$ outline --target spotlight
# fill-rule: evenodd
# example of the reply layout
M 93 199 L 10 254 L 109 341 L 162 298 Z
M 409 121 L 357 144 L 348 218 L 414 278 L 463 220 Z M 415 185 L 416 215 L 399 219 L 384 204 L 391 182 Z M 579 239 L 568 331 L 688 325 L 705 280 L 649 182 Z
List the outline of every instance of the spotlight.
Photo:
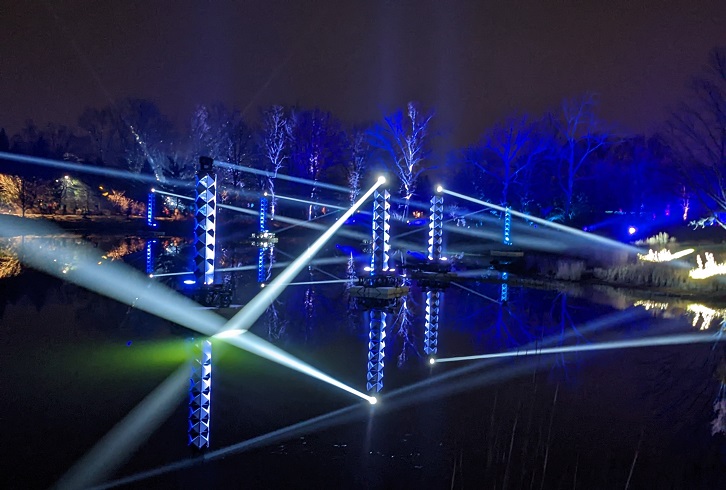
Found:
M 150 190 L 153 194 L 155 192 L 155 188 L 152 187 Z
M 382 184 L 386 182 L 386 177 L 382 175 L 378 177 L 377 182 L 380 184 Z
M 196 283 L 196 281 L 191 279 L 187 279 L 183 281 L 183 283 L 188 285 L 192 285 Z
M 436 361 L 434 358 L 430 358 L 429 360 L 429 364 L 432 365 L 434 365 Z
M 265 287 L 265 283 L 261 283 L 260 286 L 260 288 L 264 288 Z
M 377 402 L 378 401 L 376 397 L 369 397 L 368 400 L 371 405 L 375 405 Z
M 440 185 L 439 184 L 436 188 L 436 192 L 439 193 L 443 192 L 443 187 Z
M 264 197 L 267 197 L 268 195 L 269 194 L 265 191 L 263 194 Z
M 637 232 L 637 228 L 630 226 L 628 229 L 628 233 L 631 235 L 635 234 Z

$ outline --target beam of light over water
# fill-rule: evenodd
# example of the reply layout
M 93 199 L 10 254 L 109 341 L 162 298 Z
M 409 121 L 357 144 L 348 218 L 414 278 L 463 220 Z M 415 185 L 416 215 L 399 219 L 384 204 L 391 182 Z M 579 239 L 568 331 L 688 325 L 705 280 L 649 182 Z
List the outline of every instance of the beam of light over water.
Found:
M 455 282 L 451 282 L 452 285 L 459 287 L 459 288 L 468 292 L 476 295 L 494 303 L 499 304 L 500 302 L 479 292 L 464 286 Z
M 635 348 L 680 345 L 700 343 L 713 343 L 726 340 L 724 336 L 718 336 L 699 334 L 683 334 L 677 335 L 661 336 L 630 340 L 614 341 L 581 345 L 528 349 L 506 352 L 436 359 L 434 363 L 440 363 L 501 358 L 544 355 L 551 354 L 581 352 Z
M 327 258 L 315 259 L 310 261 L 309 265 L 313 266 L 328 265 L 334 265 L 346 263 L 348 259 L 344 257 L 331 257 Z M 248 265 L 236 267 L 222 268 L 216 268 L 217 272 L 255 271 L 258 269 L 257 263 L 252 265 Z M 193 274 L 193 271 L 185 272 L 163 273 L 149 275 L 154 278 L 172 276 L 189 275 Z M 292 262 L 290 260 L 285 262 L 276 262 L 272 264 L 272 268 L 280 268 L 289 266 Z
M 585 232 L 574 228 L 550 221 L 529 215 L 510 209 L 510 213 L 515 216 L 561 231 L 565 232 L 586 240 L 595 242 L 599 244 L 628 251 L 628 252 L 635 254 L 642 251 L 641 250 L 623 243 L 603 237 Z M 443 188 L 441 189 L 443 193 L 477 204 L 484 206 L 503 212 L 506 211 L 504 207 L 500 206 L 477 199 Z
M 153 183 L 159 182 L 155 176 L 146 174 L 137 174 L 132 172 L 114 169 L 99 167 L 92 165 L 83 165 L 75 163 L 54 160 L 4 152 L 0 152 L 0 159 L 3 159 L 25 164 L 30 164 L 59 169 L 64 171 L 98 175 L 122 179 Z M 194 187 L 194 182 L 185 180 L 168 180 L 164 183 L 182 187 Z
M 540 358 L 530 357 L 518 363 L 505 366 L 497 366 L 499 359 L 485 360 L 435 375 L 430 378 L 390 392 L 376 405 L 375 412 L 398 410 L 422 402 L 428 402 L 487 385 L 494 385 L 524 374 L 538 365 Z M 309 434 L 362 419 L 371 413 L 359 405 L 355 405 L 310 419 L 209 453 L 204 457 L 182 460 L 117 480 L 112 481 L 95 488 L 106 489 L 137 482 L 225 456 L 290 439 L 302 433 Z M 650 317 L 642 308 L 634 308 L 604 316 L 587 323 L 579 328 L 581 334 L 598 331 L 627 322 Z M 554 335 L 527 346 L 554 344 L 564 339 L 559 335 Z M 486 368 L 491 368 L 473 378 L 466 376 Z M 569 338 L 575 334 L 569 331 L 563 338 Z

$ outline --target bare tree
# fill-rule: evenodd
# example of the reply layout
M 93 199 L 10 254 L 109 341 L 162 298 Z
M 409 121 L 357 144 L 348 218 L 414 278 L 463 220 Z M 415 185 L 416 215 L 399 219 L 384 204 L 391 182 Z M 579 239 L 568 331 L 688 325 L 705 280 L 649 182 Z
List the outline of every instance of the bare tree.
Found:
M 292 170 L 299 176 L 313 182 L 309 195 L 309 200 L 315 202 L 318 198 L 318 188 L 316 184 L 327 170 L 335 164 L 343 161 L 344 135 L 337 120 L 328 112 L 324 112 L 318 109 L 293 112 L 294 125 L 291 146 Z M 309 220 L 316 217 L 318 207 L 311 204 L 308 208 L 307 216 Z
M 385 124 L 376 126 L 370 134 L 372 144 L 388 153 L 393 163 L 392 168 L 400 180 L 400 193 L 405 202 L 403 212 L 404 220 L 408 215 L 409 202 L 416 190 L 417 179 L 425 169 L 423 162 L 429 154 L 428 142 L 429 124 L 433 116 L 433 112 L 422 112 L 416 102 L 409 102 L 405 111 L 399 110 L 384 118 Z
M 350 157 L 346 170 L 347 182 L 350 190 L 349 197 L 350 204 L 353 205 L 358 198 L 360 193 L 362 177 L 370 154 L 370 147 L 365 130 L 355 129 L 349 133 Z
M 563 196 L 562 217 L 565 221 L 573 218 L 573 204 L 575 200 L 576 184 L 581 178 L 586 166 L 597 151 L 603 148 L 607 142 L 608 134 L 600 128 L 600 124 L 594 112 L 596 102 L 594 94 L 588 94 L 580 98 L 564 101 L 560 114 L 550 116 L 553 131 L 552 148 L 554 162 L 557 168 L 557 175 Z
M 690 85 L 691 97 L 672 113 L 666 128 L 666 138 L 670 146 L 673 157 L 682 177 L 690 189 L 693 189 L 701 202 L 716 217 L 715 222 L 726 229 L 726 222 L 716 213 L 726 211 L 726 47 L 715 47 L 709 54 L 707 65 L 700 76 L 694 78 Z
M 275 191 L 275 179 L 289 156 L 289 145 L 292 128 L 292 123 L 282 106 L 275 105 L 262 112 L 262 151 L 265 168 L 269 173 L 264 184 L 264 190 L 271 194 L 270 215 L 274 217 L 276 208 Z

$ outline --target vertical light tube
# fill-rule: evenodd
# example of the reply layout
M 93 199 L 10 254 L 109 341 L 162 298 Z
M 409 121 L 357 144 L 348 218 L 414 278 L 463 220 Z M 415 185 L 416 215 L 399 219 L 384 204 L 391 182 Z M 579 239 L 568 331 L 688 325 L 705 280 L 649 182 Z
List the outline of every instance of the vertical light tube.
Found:
M 387 271 L 389 267 L 390 233 L 390 196 L 387 190 L 380 191 L 376 190 L 374 194 L 372 225 L 372 242 L 371 271 L 372 275 L 379 272 Z
M 211 342 L 207 339 L 201 340 L 194 338 L 192 348 L 193 352 L 190 382 L 189 405 L 188 444 L 197 449 L 209 448 L 210 424 L 211 388 L 211 372 L 212 368 L 211 357 Z
M 434 356 L 437 354 L 439 321 L 441 297 L 443 293 L 439 290 L 428 290 L 426 294 L 425 323 L 424 352 L 429 356 Z
M 199 157 L 199 170 L 197 175 L 196 196 L 195 200 L 196 208 L 195 218 L 196 222 L 195 229 L 195 275 L 198 282 L 208 285 L 214 283 L 215 251 L 216 205 L 216 176 L 213 169 L 213 159 L 206 157 Z
M 438 195 L 434 195 L 431 200 L 429 229 L 428 248 L 428 259 L 438 261 L 442 255 L 443 220 L 443 196 Z
M 154 228 L 158 225 L 155 221 L 155 214 L 156 196 L 152 188 L 152 191 L 148 193 L 147 202 L 147 211 L 146 216 L 147 226 Z
M 507 206 L 504 212 L 504 230 L 503 243 L 506 245 L 512 245 L 511 238 L 511 209 Z
M 381 391 L 383 387 L 385 344 L 386 313 L 381 310 L 375 309 L 370 311 L 370 319 L 369 346 L 367 370 L 367 391 L 374 393 Z

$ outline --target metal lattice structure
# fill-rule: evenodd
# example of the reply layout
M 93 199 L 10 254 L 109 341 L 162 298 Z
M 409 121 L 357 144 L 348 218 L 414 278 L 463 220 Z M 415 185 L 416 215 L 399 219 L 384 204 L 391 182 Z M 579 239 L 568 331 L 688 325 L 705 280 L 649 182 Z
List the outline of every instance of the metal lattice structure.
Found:
M 443 223 L 443 196 L 434 195 L 431 200 L 429 229 L 428 248 L 428 260 L 437 260 L 441 259 L 442 253 Z
M 211 357 L 211 342 L 205 339 L 201 340 L 195 339 L 192 346 L 193 352 L 190 382 L 189 401 L 188 444 L 198 449 L 209 448 L 210 424 L 211 382 L 211 372 L 212 368 Z
M 207 285 L 214 283 L 215 253 L 216 202 L 216 176 L 213 169 L 213 159 L 206 157 L 200 157 L 199 161 L 200 165 L 197 177 L 196 193 L 195 234 L 195 275 L 197 281 Z
M 265 267 L 267 250 L 266 247 L 260 247 L 258 251 L 258 260 L 257 279 L 258 283 L 264 283 L 266 279 L 266 269 Z M 268 203 L 267 198 L 263 197 L 260 199 L 259 210 L 259 230 L 260 234 L 268 232 L 266 222 Z
M 509 207 L 506 207 L 504 214 L 504 230 L 503 243 L 506 245 L 512 245 L 511 238 L 511 212 Z
M 156 240 L 147 240 L 145 245 L 146 251 L 146 274 L 153 274 L 154 270 L 154 262 L 153 247 Z
M 370 392 L 378 392 L 382 390 L 383 386 L 385 347 L 386 312 L 376 309 L 370 310 L 370 321 L 369 344 L 367 371 L 367 390 Z
M 146 216 L 147 226 L 154 228 L 158 225 L 155 221 L 156 194 L 153 192 L 149 192 L 147 200 L 147 211 Z
M 508 280 L 508 273 L 506 272 L 502 272 L 501 274 L 502 284 L 501 283 L 500 302 L 505 304 L 508 300 L 508 285 L 506 281 Z
M 376 190 L 374 194 L 372 226 L 372 247 L 371 266 L 372 274 L 388 270 L 390 243 L 390 193 L 386 190 L 380 191 Z
M 438 290 L 431 290 L 426 292 L 425 324 L 424 343 L 424 352 L 431 357 L 437 354 L 438 346 L 438 336 L 440 309 L 443 292 Z

